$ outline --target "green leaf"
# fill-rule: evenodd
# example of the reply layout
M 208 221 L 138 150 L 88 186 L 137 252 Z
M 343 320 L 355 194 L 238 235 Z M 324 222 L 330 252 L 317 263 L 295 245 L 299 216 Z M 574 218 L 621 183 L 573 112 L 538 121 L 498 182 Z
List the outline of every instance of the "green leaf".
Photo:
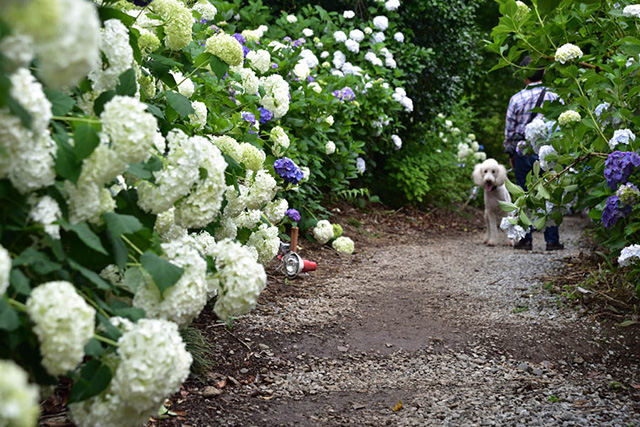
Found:
M 627 327 L 638 323 L 638 322 L 631 320 L 626 320 L 620 323 L 619 322 L 619 326 L 623 327 Z
M 169 105 L 179 114 L 181 118 L 184 118 L 191 114 L 194 114 L 195 112 L 188 98 L 181 94 L 170 90 L 165 91 L 165 96 Z
M 103 112 L 105 104 L 109 102 L 116 94 L 117 93 L 113 90 L 109 90 L 109 91 L 104 92 L 95 100 L 94 105 L 94 112 L 98 117 Z
M 547 190 L 543 185 L 539 185 L 537 188 L 538 195 L 543 198 L 547 200 L 549 200 L 551 197 L 550 193 Z
M 73 108 L 76 104 L 74 99 L 63 92 L 46 88 L 42 89 L 52 105 L 52 114 L 55 116 L 64 116 L 68 114 Z
M 23 274 L 21 270 L 15 268 L 11 270 L 10 277 L 10 281 L 11 285 L 19 294 L 27 296 L 30 295 L 31 291 L 30 279 L 25 275 Z
M 139 258 L 142 266 L 151 276 L 161 295 L 163 295 L 165 291 L 174 286 L 184 272 L 183 268 L 179 267 L 160 257 L 153 252 L 147 251 Z
M 521 210 L 519 214 L 519 218 L 520 220 L 525 226 L 530 227 L 532 224 L 531 220 L 529 218 L 526 214 L 524 210 Z
M 18 257 L 13 260 L 12 265 L 13 267 L 20 266 L 28 266 L 30 270 L 42 275 L 46 275 L 59 270 L 63 267 L 61 264 L 51 261 L 47 254 L 39 251 L 33 247 L 27 247 Z
M 92 126 L 88 124 L 79 124 L 74 130 L 74 150 L 76 162 L 79 162 L 88 157 L 93 152 L 100 142 L 98 134 Z
M 128 257 L 128 253 L 127 249 L 122 240 L 119 236 L 116 236 L 107 229 L 107 237 L 111 244 L 114 258 L 116 262 L 116 264 L 121 270 L 125 269 Z
M 59 222 L 62 227 L 67 231 L 75 233 L 85 245 L 94 250 L 105 255 L 108 255 L 108 253 L 102 244 L 99 237 L 91 230 L 87 223 L 71 224 L 62 218 Z
M 114 315 L 126 318 L 134 322 L 138 321 L 140 319 L 145 317 L 145 310 L 140 308 L 132 307 L 124 307 L 126 308 L 113 309 Z
M 546 223 L 546 217 L 542 217 L 537 219 L 536 219 L 533 224 L 536 229 L 538 230 L 542 230 L 544 227 Z
M 55 163 L 55 169 L 58 175 L 76 184 L 81 172 L 81 165 L 77 162 L 74 147 L 70 145 L 68 141 L 61 137 L 59 138 L 54 135 L 54 139 L 57 143 L 58 147 Z
M 112 373 L 109 367 L 97 359 L 92 359 L 82 368 L 80 374 L 75 383 L 69 397 L 68 403 L 76 403 L 97 395 L 107 388 L 112 378 Z
M 70 267 L 77 271 L 84 277 L 100 289 L 107 290 L 111 289 L 112 287 L 108 282 L 101 278 L 98 274 L 93 271 L 86 268 L 70 258 L 69 263 Z
M 519 186 L 515 184 L 513 184 L 510 180 L 506 179 L 505 185 L 507 189 L 514 197 L 515 198 L 522 196 L 525 194 L 524 190 Z
M 130 267 L 125 271 L 123 283 L 124 287 L 130 291 L 135 294 L 140 285 L 145 282 L 142 270 L 138 267 Z
M 510 202 L 499 201 L 499 205 L 502 210 L 506 212 L 511 212 L 519 208 L 514 204 Z
M 538 4 L 539 10 L 542 15 L 546 15 L 553 11 L 553 10 L 559 6 L 560 2 L 560 0 L 538 0 Z
M 19 118 L 23 126 L 28 129 L 31 129 L 32 118 L 30 114 L 21 104 L 16 101 L 13 97 L 9 96 L 6 101 L 6 105 L 11 113 L 13 115 Z
M 118 236 L 125 234 L 131 234 L 143 228 L 142 224 L 135 216 L 129 215 L 124 215 L 113 213 L 105 213 L 103 216 L 108 228 L 113 235 Z
M 86 355 L 95 357 L 99 357 L 104 354 L 105 350 L 100 341 L 95 338 L 91 338 L 84 347 L 84 351 Z
M 229 70 L 229 65 L 217 57 L 215 56 L 211 56 L 209 63 L 212 70 L 216 76 L 221 80 Z
M 124 96 L 134 96 L 137 91 L 137 84 L 135 72 L 133 68 L 131 68 L 119 75 L 119 82 L 116 88 L 116 94 Z
M 4 298 L 0 298 L 0 330 L 5 330 L 10 332 L 16 330 L 20 325 L 19 318 L 17 313 L 8 303 Z

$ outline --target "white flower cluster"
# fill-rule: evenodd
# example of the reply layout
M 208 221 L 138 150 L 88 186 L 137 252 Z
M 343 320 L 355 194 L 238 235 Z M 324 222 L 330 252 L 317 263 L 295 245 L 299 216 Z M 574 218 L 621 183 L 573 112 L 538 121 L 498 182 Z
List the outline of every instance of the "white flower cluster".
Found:
M 328 141 L 325 146 L 325 153 L 328 155 L 334 154 L 336 150 L 336 146 L 335 143 L 333 141 Z
M 282 155 L 287 148 L 288 148 L 290 144 L 290 140 L 283 128 L 279 126 L 274 126 L 270 133 L 270 139 L 274 144 L 272 150 L 276 156 Z
M 355 16 L 355 12 L 351 10 L 347 10 L 343 12 L 343 17 L 346 19 L 353 19 Z
M 269 226 L 266 224 L 261 224 L 258 230 L 254 231 L 250 236 L 247 242 L 247 246 L 255 248 L 258 253 L 258 260 L 262 265 L 266 265 L 277 255 L 280 244 L 280 240 L 278 234 L 278 228 L 275 226 Z
M 177 88 L 180 94 L 184 95 L 185 97 L 190 98 L 194 94 L 195 88 L 194 84 L 191 79 L 185 77 L 180 71 L 176 70 L 169 71 L 177 85 Z
M 278 199 L 268 203 L 263 210 L 263 213 L 270 223 L 275 224 L 281 221 L 284 217 L 289 206 L 286 199 Z
M 214 19 L 217 13 L 216 7 L 212 5 L 209 1 L 205 0 L 200 0 L 193 6 L 192 10 L 197 12 L 200 14 L 201 18 L 210 21 Z
M 623 248 L 618 258 L 618 262 L 621 267 L 629 266 L 635 263 L 640 263 L 640 244 L 634 244 Z
M 271 56 L 268 51 L 263 49 L 253 50 L 247 54 L 246 59 L 251 67 L 255 70 L 261 72 L 259 73 L 265 74 L 270 68 Z
M 49 196 L 46 195 L 40 198 L 34 197 L 29 198 L 28 202 L 31 207 L 29 214 L 29 219 L 39 224 L 43 225 L 45 232 L 54 239 L 60 239 L 60 226 L 53 223 L 59 220 L 62 216 L 61 210 L 56 200 Z
M 343 31 L 339 30 L 339 31 L 334 32 L 333 36 L 334 40 L 338 43 L 344 43 L 347 39 L 347 34 Z
M 0 360 L 0 425 L 10 427 L 36 427 L 40 410 L 39 403 L 39 394 L 37 386 L 29 384 L 27 373 L 19 366 L 14 362 L 10 360 Z
M 198 246 L 192 237 L 186 236 L 161 245 L 166 255 L 166 259 L 176 266 L 183 268 L 184 272 L 175 285 L 167 290 L 161 295 L 159 290 L 150 278 L 142 285 L 137 290 L 133 300 L 133 305 L 145 310 L 147 317 L 157 319 L 165 319 L 176 323 L 181 327 L 186 327 L 200 312 L 207 303 L 206 263 L 197 250 Z
M 629 145 L 630 141 L 635 141 L 636 137 L 632 131 L 628 129 L 619 129 L 614 131 L 614 135 L 609 141 L 609 145 L 612 150 L 618 145 L 621 144 L 625 145 Z
M 0 146 L 5 152 L 0 158 L 0 178 L 8 177 L 16 189 L 23 194 L 52 185 L 55 179 L 54 161 L 57 150 L 57 146 L 49 134 L 48 127 L 52 115 L 51 110 L 51 104 L 44 94 L 42 86 L 26 68 L 20 68 L 10 76 L 11 84 L 10 94 L 31 116 L 31 129 L 25 128 L 17 117 L 13 115 L 6 109 L 0 108 Z
M 579 113 L 573 110 L 567 110 L 560 114 L 558 118 L 558 123 L 560 126 L 564 126 L 569 124 L 571 123 L 578 122 L 582 119 Z
M 563 64 L 567 62 L 572 61 L 578 59 L 583 56 L 583 53 L 579 47 L 570 43 L 566 43 L 557 49 L 555 55 L 555 59 L 559 62 Z
M 375 27 L 381 31 L 385 31 L 388 27 L 389 25 L 389 21 L 387 17 L 385 16 L 378 16 L 374 17 L 373 22 L 374 27 Z
M 623 11 L 623 15 L 627 17 L 631 17 L 640 18 L 640 4 L 634 4 L 632 5 L 628 5 L 624 7 Z
M 166 397 L 179 389 L 180 385 L 188 376 L 192 358 L 186 349 L 175 324 L 162 320 L 141 319 L 135 326 L 124 319 L 112 319 L 111 322 L 125 330 L 118 342 L 117 357 L 109 361 L 115 365 L 115 373 L 110 385 L 100 394 L 78 403 L 70 404 L 71 417 L 75 423 L 82 427 L 115 427 L 144 425 L 150 415 L 155 415 Z
M 401 104 L 407 112 L 412 112 L 414 108 L 412 99 L 407 96 L 406 91 L 402 88 L 396 88 L 392 97 L 393 99 Z
M 266 94 L 260 99 L 260 104 L 274 114 L 274 118 L 278 119 L 282 117 L 288 112 L 289 106 L 289 85 L 282 76 L 275 74 L 260 80 Z
M 150 5 L 151 10 L 159 15 L 165 24 L 164 29 L 164 39 L 165 45 L 168 49 L 178 51 L 190 44 L 192 40 L 192 32 L 193 16 L 191 10 L 178 0 L 154 0 Z
M 325 244 L 334 237 L 334 232 L 332 224 L 326 220 L 320 220 L 314 228 L 313 233 L 315 239 L 321 244 Z
M 387 0 L 385 3 L 385 9 L 389 11 L 393 11 L 397 10 L 400 6 L 400 1 L 398 0 Z
M 527 141 L 529 141 L 535 150 L 536 142 L 541 139 L 546 139 L 548 136 L 548 126 L 542 118 L 536 118 L 526 125 L 525 130 L 525 137 Z
M 55 88 L 73 86 L 80 82 L 100 61 L 99 40 L 100 23 L 95 3 L 82 0 L 47 0 L 49 1 L 11 2 L 3 5 L 3 16 L 11 25 L 15 35 L 24 36 L 34 42 L 25 44 L 35 47 L 35 55 L 38 59 L 38 74 L 46 85 Z
M 501 221 L 500 228 L 506 232 L 508 238 L 512 240 L 519 241 L 526 236 L 526 232 L 523 227 L 517 224 L 513 224 L 508 217 L 504 217 Z
M 85 302 L 71 283 L 64 281 L 44 283 L 33 290 L 26 304 L 27 312 L 34 325 L 33 329 L 41 345 L 42 364 L 49 373 L 54 376 L 63 375 L 72 370 L 81 362 L 84 356 L 84 346 L 94 335 L 95 310 Z
M 290 23 L 297 23 L 298 20 L 296 16 L 294 15 L 287 15 L 286 20 Z
M 206 40 L 205 50 L 215 56 L 216 56 L 231 66 L 237 66 L 242 64 L 244 57 L 242 46 L 235 38 L 228 34 L 223 32 L 219 32 Z
M 212 251 L 212 255 L 215 259 L 219 284 L 218 296 L 213 310 L 219 318 L 226 320 L 229 316 L 245 314 L 255 307 L 259 295 L 266 286 L 266 274 L 262 265 L 258 263 L 253 251 L 238 243 L 226 239 L 219 242 Z
M 100 31 L 100 48 L 106 59 L 106 67 L 98 66 L 89 73 L 88 77 L 92 84 L 92 88 L 94 92 L 92 96 L 94 99 L 103 92 L 115 89 L 119 81 L 118 79 L 121 74 L 134 66 L 134 60 L 133 51 L 129 43 L 129 29 L 118 19 L 110 19 L 104 23 L 104 27 Z
M 540 166 L 543 170 L 547 171 L 552 168 L 554 163 L 546 160 L 546 157 L 550 154 L 557 154 L 556 150 L 550 145 L 544 145 L 540 147 L 538 154 L 539 158 Z
M 395 135 L 391 135 L 391 138 L 394 144 L 396 150 L 399 150 L 402 146 L 402 142 L 401 138 L 397 135 L 393 134 Z
M 190 124 L 196 127 L 197 131 L 203 130 L 207 123 L 208 110 L 206 104 L 200 101 L 193 101 L 191 104 L 195 112 L 188 116 Z
M 332 243 L 332 247 L 339 252 L 352 254 L 354 250 L 354 244 L 353 240 L 348 237 L 340 236 L 335 239 Z
M 10 276 L 12 261 L 9 252 L 0 244 L 0 298 L 5 293 L 9 285 L 10 281 Z
M 312 51 L 308 49 L 303 49 L 300 53 L 301 58 L 306 64 L 311 70 L 319 65 L 319 61 L 318 59 Z

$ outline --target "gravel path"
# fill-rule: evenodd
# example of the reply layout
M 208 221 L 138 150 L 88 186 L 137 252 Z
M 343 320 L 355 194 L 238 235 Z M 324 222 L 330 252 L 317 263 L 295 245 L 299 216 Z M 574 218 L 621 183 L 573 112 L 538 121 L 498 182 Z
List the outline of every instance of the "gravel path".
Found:
M 584 310 L 567 307 L 559 296 L 546 291 L 542 277 L 555 272 L 581 250 L 582 221 L 569 217 L 560 229 L 566 251 L 545 252 L 541 233 L 534 234 L 534 252 L 520 252 L 508 247 L 485 248 L 478 233 L 397 238 L 386 244 L 365 247 L 355 255 L 331 258 L 314 279 L 297 280 L 294 294 L 266 300 L 251 314 L 238 320 L 232 335 L 244 344 L 229 354 L 219 353 L 220 364 L 233 364 L 231 378 L 213 373 L 208 388 L 195 387 L 174 407 L 189 407 L 189 425 L 273 426 L 277 425 L 394 426 L 452 425 L 611 426 L 640 425 L 638 326 L 624 327 L 596 322 Z

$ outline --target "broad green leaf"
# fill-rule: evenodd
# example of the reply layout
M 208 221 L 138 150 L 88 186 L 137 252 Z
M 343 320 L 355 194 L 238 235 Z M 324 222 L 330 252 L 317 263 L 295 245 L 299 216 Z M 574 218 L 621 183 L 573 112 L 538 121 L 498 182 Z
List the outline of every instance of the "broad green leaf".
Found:
M 137 84 L 135 72 L 132 67 L 119 76 L 119 82 L 116 88 L 116 94 L 124 96 L 134 96 L 137 91 Z
M 4 298 L 0 298 L 0 330 L 5 330 L 10 332 L 16 330 L 20 325 L 19 318 L 17 313 L 8 303 Z
M 524 225 L 528 227 L 532 225 L 532 223 L 528 216 L 526 214 L 524 210 L 521 210 L 519 214 L 519 218 L 520 220 Z
M 620 323 L 619 322 L 619 326 L 624 327 L 630 326 L 638 323 L 638 322 L 631 320 L 626 320 Z
M 134 323 L 140 319 L 145 317 L 145 312 L 143 309 L 134 307 L 124 307 L 126 308 L 113 309 L 114 315 L 129 319 Z
M 81 172 L 81 165 L 77 162 L 74 149 L 65 138 L 54 136 L 54 140 L 57 142 L 58 148 L 55 163 L 55 169 L 58 175 L 76 184 Z
M 75 233 L 80 239 L 84 243 L 90 248 L 96 251 L 105 255 L 108 255 L 108 253 L 102 244 L 99 237 L 91 230 L 87 223 L 71 224 L 62 218 L 59 222 L 62 227 L 67 231 Z
M 109 367 L 97 359 L 92 359 L 80 370 L 80 375 L 76 380 L 69 396 L 68 403 L 76 403 L 97 395 L 107 388 L 112 378 L 112 373 Z
M 105 350 L 100 341 L 95 338 L 91 338 L 84 347 L 84 351 L 86 355 L 95 357 L 99 357 L 104 354 Z
M 124 276 L 123 284 L 125 288 L 129 290 L 131 293 L 135 293 L 139 287 L 141 285 L 145 282 L 142 270 L 138 267 L 130 267 L 126 269 Z
M 31 270 L 42 275 L 46 275 L 61 269 L 62 265 L 56 262 L 51 261 L 47 254 L 39 251 L 33 247 L 28 247 L 16 258 L 12 262 L 12 267 L 21 266 L 26 266 Z
M 86 268 L 70 258 L 69 263 L 70 267 L 77 271 L 84 277 L 99 288 L 99 289 L 108 290 L 112 288 L 112 286 L 95 272 Z
M 11 270 L 10 277 L 10 284 L 19 294 L 27 296 L 31 294 L 31 287 L 29 278 L 25 275 L 24 275 L 20 269 L 15 268 Z
M 538 195 L 543 198 L 547 200 L 548 200 L 552 197 L 543 185 L 539 185 L 537 188 Z
M 224 78 L 225 74 L 229 71 L 229 65 L 217 57 L 215 56 L 211 56 L 209 63 L 212 70 L 216 76 L 220 79 Z
M 113 235 L 118 236 L 125 234 L 131 234 L 143 228 L 142 224 L 135 216 L 129 215 L 124 215 L 113 213 L 106 213 L 102 216 L 104 218 L 108 228 Z
M 65 116 L 72 110 L 75 105 L 75 100 L 63 92 L 46 88 L 42 89 L 52 105 L 52 114 L 55 116 Z
M 188 98 L 181 94 L 170 90 L 165 91 L 165 96 L 169 105 L 179 114 L 181 118 L 184 118 L 191 114 L 194 114 L 195 112 Z
M 105 104 L 109 102 L 116 94 L 116 90 L 111 90 L 104 92 L 95 100 L 94 105 L 94 113 L 98 116 L 100 116 L 104 109 Z
M 498 202 L 501 209 L 506 212 L 510 212 L 514 211 L 519 208 L 514 204 L 510 202 L 509 202 L 500 201 Z
M 11 114 L 19 118 L 23 126 L 28 129 L 31 129 L 32 118 L 29 112 L 18 102 L 11 96 L 9 96 L 6 101 L 6 106 L 9 110 Z
M 180 278 L 184 272 L 184 269 L 171 263 L 165 259 L 161 258 L 153 252 L 147 251 L 139 258 L 142 266 L 151 276 L 161 295 L 175 284 Z
M 543 217 L 536 219 L 533 224 L 536 229 L 538 230 L 542 230 L 544 227 L 546 223 L 546 217 L 543 216 Z
M 97 132 L 91 125 L 82 123 L 74 129 L 74 149 L 76 162 L 80 162 L 91 154 L 99 144 L 100 140 Z
M 523 189 L 519 186 L 513 183 L 509 180 L 507 179 L 505 183 L 505 185 L 508 191 L 516 198 L 524 195 L 525 193 Z

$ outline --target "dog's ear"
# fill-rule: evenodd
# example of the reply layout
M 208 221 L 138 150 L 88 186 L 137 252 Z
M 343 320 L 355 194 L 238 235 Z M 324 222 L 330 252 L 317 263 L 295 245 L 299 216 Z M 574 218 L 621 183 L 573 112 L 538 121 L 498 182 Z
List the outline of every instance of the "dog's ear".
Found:
M 482 186 L 483 184 L 483 179 L 481 169 L 482 171 L 482 163 L 481 165 L 480 163 L 475 165 L 474 170 L 472 176 L 474 183 L 478 186 Z
M 498 173 L 496 177 L 496 180 L 495 185 L 498 186 L 505 184 L 507 177 L 507 172 L 505 166 L 499 163 L 498 168 Z

